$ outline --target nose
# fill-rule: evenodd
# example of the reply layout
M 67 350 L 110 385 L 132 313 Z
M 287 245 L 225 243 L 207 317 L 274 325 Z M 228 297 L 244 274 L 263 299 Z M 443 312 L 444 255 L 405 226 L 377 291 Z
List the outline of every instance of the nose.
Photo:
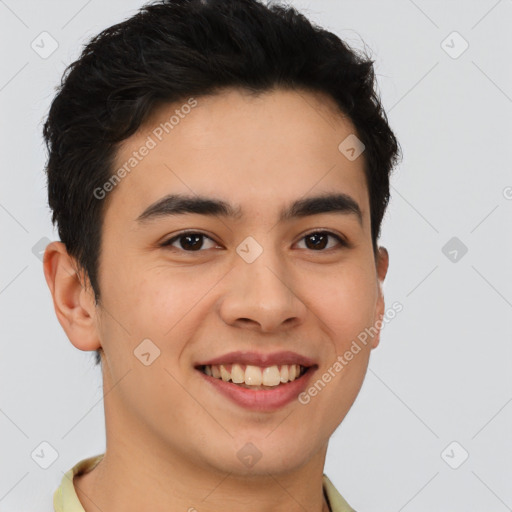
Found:
M 264 333 L 284 331 L 301 324 L 304 320 L 308 309 L 300 297 L 300 291 L 294 271 L 287 266 L 281 256 L 271 249 L 265 249 L 255 261 L 249 263 L 241 259 L 235 263 L 235 267 L 228 273 L 229 281 L 225 283 L 226 291 L 221 301 L 220 314 L 224 322 L 229 325 L 253 329 Z

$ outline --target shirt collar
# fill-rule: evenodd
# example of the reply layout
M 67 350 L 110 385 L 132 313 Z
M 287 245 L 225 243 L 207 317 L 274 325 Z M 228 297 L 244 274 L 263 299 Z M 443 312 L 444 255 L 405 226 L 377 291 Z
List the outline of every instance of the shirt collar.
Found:
M 82 505 L 79 500 L 73 484 L 73 477 L 91 471 L 100 461 L 105 454 L 100 454 L 82 460 L 70 469 L 64 474 L 60 485 L 55 492 L 53 496 L 54 512 L 85 512 Z M 323 473 L 323 489 L 329 505 L 331 512 L 355 512 L 340 494 L 327 476 Z

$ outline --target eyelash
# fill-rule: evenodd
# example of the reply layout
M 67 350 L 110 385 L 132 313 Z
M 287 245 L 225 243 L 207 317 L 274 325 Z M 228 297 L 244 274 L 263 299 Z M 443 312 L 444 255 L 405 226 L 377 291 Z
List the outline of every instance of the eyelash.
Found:
M 312 236 L 316 234 L 322 234 L 327 235 L 334 238 L 338 241 L 340 246 L 345 248 L 350 247 L 349 243 L 345 239 L 338 235 L 332 232 L 325 230 L 316 230 L 306 234 L 301 237 L 300 241 L 308 237 Z M 188 235 L 199 235 L 203 237 L 207 238 L 216 243 L 212 238 L 205 234 L 200 232 L 194 231 L 185 231 L 161 243 L 159 247 L 170 247 L 174 242 L 179 240 L 179 239 Z M 181 248 L 172 247 L 170 248 L 187 253 L 198 253 L 205 251 L 201 249 L 194 251 L 188 251 Z M 312 252 L 327 252 L 331 250 L 337 248 L 329 248 L 331 249 L 313 250 L 309 250 Z

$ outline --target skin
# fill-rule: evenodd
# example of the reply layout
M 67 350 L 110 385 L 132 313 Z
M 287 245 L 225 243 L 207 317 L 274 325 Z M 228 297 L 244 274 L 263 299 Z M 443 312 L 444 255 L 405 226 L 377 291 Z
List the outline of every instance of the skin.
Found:
M 232 88 L 214 96 L 197 98 L 198 105 L 112 190 L 104 220 L 99 276 L 101 305 L 95 305 L 91 291 L 73 271 L 76 265 L 61 242 L 52 242 L 45 251 L 44 270 L 59 321 L 74 347 L 89 352 L 102 346 L 107 448 L 105 457 L 93 471 L 73 479 L 77 494 L 86 511 L 185 511 L 193 507 L 201 512 L 225 511 L 270 512 L 283 510 L 320 512 L 328 510 L 322 491 L 322 477 L 329 438 L 345 417 L 357 397 L 367 370 L 370 353 L 379 343 L 380 332 L 305 406 L 295 400 L 274 412 L 254 412 L 238 406 L 214 390 L 193 367 L 196 362 L 241 349 L 271 352 L 290 349 L 315 359 L 319 366 L 314 383 L 366 328 L 373 326 L 384 314 L 382 283 L 388 270 L 388 252 L 381 246 L 375 259 L 371 240 L 369 199 L 363 169 L 363 156 L 350 162 L 337 148 L 341 141 L 356 131 L 349 119 L 340 113 L 330 97 L 306 91 L 275 90 L 255 98 Z M 244 215 L 236 220 L 191 214 L 162 218 L 142 225 L 135 220 L 147 206 L 169 193 L 192 193 L 223 199 L 241 206 Z M 349 194 L 362 208 L 362 224 L 352 214 L 328 213 L 277 223 L 279 209 L 300 197 L 335 191 Z M 167 120 L 180 105 L 166 105 L 155 111 L 148 123 L 122 144 L 116 163 L 121 166 L 159 123 Z M 171 248 L 157 245 L 188 228 L 207 234 L 199 251 L 186 251 L 178 238 Z M 325 248 L 315 249 L 305 236 L 318 228 L 345 236 L 352 247 L 343 247 L 332 237 Z M 236 247 L 249 235 L 263 247 L 263 253 L 250 265 L 237 254 Z M 132 352 L 147 337 L 162 351 L 150 366 L 144 366 Z M 251 441 L 263 455 L 251 469 L 242 464 L 236 453 Z

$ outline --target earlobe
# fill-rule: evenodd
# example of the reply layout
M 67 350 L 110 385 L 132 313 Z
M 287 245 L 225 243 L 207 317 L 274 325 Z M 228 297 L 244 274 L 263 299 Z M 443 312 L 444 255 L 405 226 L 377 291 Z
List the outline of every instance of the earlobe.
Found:
M 78 349 L 86 351 L 92 351 L 101 347 L 96 327 L 96 309 L 93 295 L 80 280 L 76 268 L 76 262 L 68 253 L 65 245 L 61 242 L 51 242 L 46 248 L 43 263 L 45 278 L 53 298 L 54 308 L 58 319 L 72 344 Z
M 389 254 L 386 248 L 381 245 L 378 249 L 377 272 L 378 278 L 381 285 L 382 285 L 387 273 L 389 265 Z
M 378 250 L 378 255 L 376 265 L 378 293 L 376 312 L 376 315 L 374 321 L 374 326 L 378 329 L 378 333 L 373 337 L 372 348 L 376 348 L 380 341 L 380 336 L 385 310 L 385 304 L 383 292 L 383 283 L 387 273 L 389 265 L 389 255 L 387 249 L 381 246 Z

